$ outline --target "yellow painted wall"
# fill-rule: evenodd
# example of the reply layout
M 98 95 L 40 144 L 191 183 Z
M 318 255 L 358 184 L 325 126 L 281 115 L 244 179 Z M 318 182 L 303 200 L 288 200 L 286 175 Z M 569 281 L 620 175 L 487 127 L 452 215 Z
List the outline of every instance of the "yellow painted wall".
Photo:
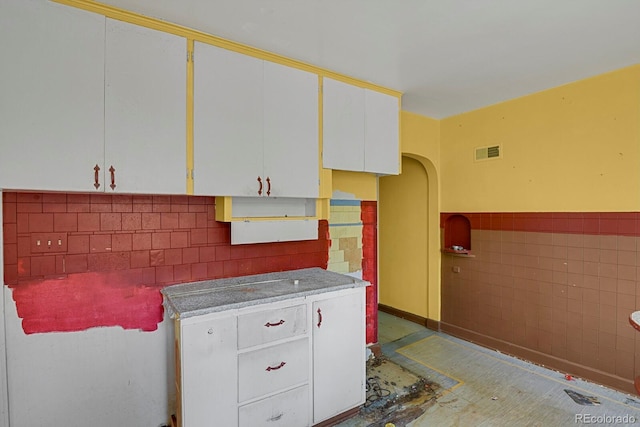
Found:
M 435 173 L 439 173 L 440 167 L 440 152 L 441 148 L 440 139 L 440 121 L 413 113 L 403 111 L 401 114 L 401 131 L 402 151 L 403 155 L 407 155 L 413 157 L 421 157 L 430 161 L 433 165 Z
M 640 211 L 640 64 L 449 118 L 441 120 L 442 212 L 529 211 Z M 474 162 L 474 147 L 502 144 L 503 159 Z
M 332 189 L 333 187 L 332 199 L 358 200 L 373 201 L 377 200 L 377 180 L 375 174 L 367 173 L 332 170 Z
M 426 170 L 419 161 L 403 156 L 401 175 L 380 178 L 379 183 L 380 193 L 378 222 L 379 220 L 379 302 L 386 305 L 424 317 L 429 317 L 428 302 L 428 232 L 427 228 L 428 216 L 428 180 Z
M 440 320 L 440 256 L 439 201 L 440 121 L 402 111 L 401 116 L 401 135 L 403 155 L 403 168 L 400 177 L 380 177 L 379 196 L 379 281 L 380 303 L 430 319 Z

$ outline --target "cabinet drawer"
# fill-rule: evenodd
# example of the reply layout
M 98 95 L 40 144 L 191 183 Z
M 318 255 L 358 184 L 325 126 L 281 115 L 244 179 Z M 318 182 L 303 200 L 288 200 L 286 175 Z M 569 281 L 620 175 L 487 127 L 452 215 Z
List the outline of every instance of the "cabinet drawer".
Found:
M 243 427 L 270 426 L 278 427 L 303 426 L 309 425 L 309 386 L 307 385 L 240 407 L 239 412 L 239 426 Z
M 299 335 L 304 335 L 307 331 L 307 305 L 300 305 L 279 309 L 266 310 L 254 313 L 238 316 L 238 348 L 241 349 Z
M 239 402 L 258 397 L 288 387 L 308 381 L 309 373 L 309 348 L 308 337 L 298 340 L 238 355 L 238 390 Z

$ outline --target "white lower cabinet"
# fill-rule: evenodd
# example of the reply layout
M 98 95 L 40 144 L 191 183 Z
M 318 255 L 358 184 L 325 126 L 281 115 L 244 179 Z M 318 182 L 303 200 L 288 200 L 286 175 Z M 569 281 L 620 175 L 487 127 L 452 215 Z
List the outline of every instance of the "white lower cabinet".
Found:
M 198 322 L 194 317 L 182 325 L 177 333 L 179 352 L 176 358 L 178 377 L 177 389 L 179 397 L 178 421 L 183 426 L 232 426 L 238 424 L 237 408 L 237 322 L 235 316 L 213 316 Z
M 365 399 L 366 366 L 364 345 L 365 339 L 365 297 L 363 292 L 350 292 L 332 296 L 322 297 L 312 303 L 313 323 L 313 405 L 314 409 L 313 422 L 318 423 L 350 409 L 363 403 Z
M 274 426 L 301 427 L 313 425 L 361 405 L 365 398 L 365 340 L 364 287 L 328 292 L 310 296 L 176 320 L 176 377 L 178 396 L 178 425 L 184 427 L 227 426 Z

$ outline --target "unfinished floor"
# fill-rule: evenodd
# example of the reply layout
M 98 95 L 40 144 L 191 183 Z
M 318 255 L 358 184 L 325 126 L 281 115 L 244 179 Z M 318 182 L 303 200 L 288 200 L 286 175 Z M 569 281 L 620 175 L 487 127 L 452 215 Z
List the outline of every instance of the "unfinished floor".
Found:
M 340 424 L 340 427 L 384 426 L 390 423 L 396 427 L 455 426 L 558 426 L 588 424 L 593 425 L 640 425 L 640 397 L 629 395 L 526 362 L 445 334 L 429 330 L 413 323 L 380 311 L 379 316 L 379 337 L 384 361 L 389 363 L 378 366 L 376 371 L 368 369 L 369 381 L 373 377 L 381 381 L 386 394 L 403 393 L 394 381 L 391 388 L 379 370 L 389 369 L 387 376 L 402 379 L 395 371 L 400 367 L 424 381 L 433 392 L 431 398 L 423 398 L 395 405 L 399 412 L 387 414 L 384 420 L 373 420 L 363 413 Z

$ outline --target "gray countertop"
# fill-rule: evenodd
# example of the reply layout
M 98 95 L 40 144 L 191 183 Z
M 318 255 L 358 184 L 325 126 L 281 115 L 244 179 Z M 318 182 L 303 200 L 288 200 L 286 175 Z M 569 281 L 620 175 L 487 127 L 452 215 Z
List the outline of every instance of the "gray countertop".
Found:
M 170 286 L 163 289 L 164 303 L 171 317 L 186 318 L 216 312 L 311 295 L 350 288 L 367 286 L 368 282 L 349 276 L 324 270 L 320 268 L 308 268 L 304 269 L 231 278 L 211 280 L 181 284 Z

